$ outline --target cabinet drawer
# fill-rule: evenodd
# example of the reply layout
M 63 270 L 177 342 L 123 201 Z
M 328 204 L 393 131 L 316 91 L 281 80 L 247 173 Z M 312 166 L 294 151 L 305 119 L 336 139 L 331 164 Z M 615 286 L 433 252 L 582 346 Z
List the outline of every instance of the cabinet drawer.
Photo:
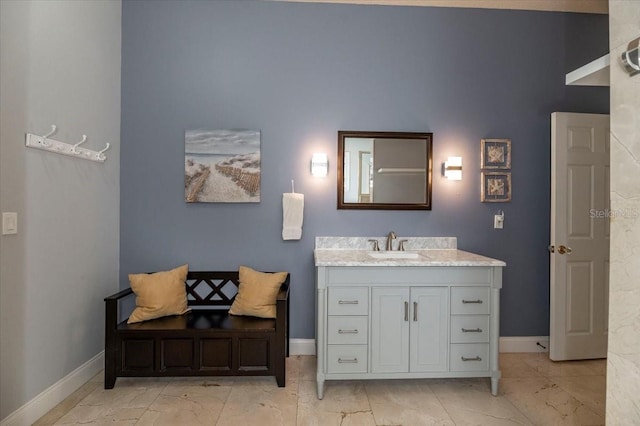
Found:
M 489 345 L 482 343 L 477 343 L 473 344 L 450 344 L 450 370 L 463 372 L 466 371 L 489 371 Z
M 366 373 L 368 369 L 367 366 L 367 359 L 368 345 L 328 345 L 327 352 L 327 373 Z
M 489 301 L 490 287 L 451 287 L 451 314 L 489 314 Z
M 451 315 L 450 330 L 451 343 L 488 343 L 489 339 L 489 315 Z
M 330 287 L 328 290 L 328 315 L 368 315 L 368 287 Z
M 328 344 L 349 344 L 353 345 L 362 344 L 367 344 L 368 336 L 368 316 L 328 316 Z

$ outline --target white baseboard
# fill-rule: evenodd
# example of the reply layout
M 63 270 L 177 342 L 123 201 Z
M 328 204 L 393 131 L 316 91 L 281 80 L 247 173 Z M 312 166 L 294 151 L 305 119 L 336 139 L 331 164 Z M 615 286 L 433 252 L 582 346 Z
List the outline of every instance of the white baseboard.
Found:
M 548 352 L 549 344 L 549 336 L 519 336 L 517 337 L 500 337 L 499 342 L 499 352 L 502 353 L 531 352 Z M 538 343 L 544 347 L 539 346 Z
M 45 390 L 1 421 L 0 426 L 27 426 L 31 425 L 87 382 L 104 368 L 104 351 L 102 351 L 95 356 Z
M 316 350 L 315 339 L 305 339 L 293 338 L 289 340 L 290 350 L 290 355 L 316 355 Z
M 549 344 L 549 336 L 519 336 L 517 337 L 500 337 L 499 342 L 499 352 L 509 353 L 522 352 L 548 352 Z M 315 355 L 315 339 L 290 339 L 290 355 Z M 542 344 L 545 348 L 541 347 L 537 343 Z

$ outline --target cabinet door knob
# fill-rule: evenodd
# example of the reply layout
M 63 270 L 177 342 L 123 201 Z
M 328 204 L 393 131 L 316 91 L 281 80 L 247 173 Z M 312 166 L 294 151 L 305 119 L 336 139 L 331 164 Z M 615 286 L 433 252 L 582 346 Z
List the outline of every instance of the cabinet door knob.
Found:
M 404 304 L 404 321 L 408 321 L 409 312 L 409 303 L 405 301 Z
M 358 363 L 358 359 L 357 358 L 347 359 L 338 358 L 338 363 Z
M 414 308 L 413 315 L 413 321 L 416 322 L 417 322 L 417 316 L 418 304 L 417 302 L 413 302 L 413 310 Z
M 467 300 L 463 299 L 462 302 L 464 304 L 481 304 L 484 302 L 480 299 L 476 300 Z
M 467 329 L 463 328 L 461 329 L 463 333 L 472 332 L 482 332 L 482 330 L 481 328 L 471 329 Z
M 339 299 L 338 304 L 357 304 L 355 305 L 359 304 L 358 300 L 340 300 Z
M 353 330 L 347 329 L 348 330 L 339 329 L 338 332 L 340 334 L 358 334 L 359 331 L 356 329 L 351 329 Z

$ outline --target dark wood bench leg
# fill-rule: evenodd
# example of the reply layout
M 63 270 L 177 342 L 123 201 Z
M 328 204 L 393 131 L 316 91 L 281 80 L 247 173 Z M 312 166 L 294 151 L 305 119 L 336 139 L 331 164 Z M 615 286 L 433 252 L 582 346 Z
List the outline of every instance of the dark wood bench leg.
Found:
M 105 367 L 104 387 L 104 389 L 113 389 L 115 385 L 116 379 L 114 372 L 108 373 L 106 368 Z
M 282 360 L 278 360 L 277 362 L 276 371 L 276 379 L 278 387 L 285 387 L 286 383 L 286 376 L 285 359 L 283 358 Z
M 273 352 L 275 355 L 273 361 L 273 370 L 275 374 L 278 386 L 281 387 L 285 387 L 286 381 L 286 355 L 287 349 L 286 347 L 285 330 L 282 326 L 277 332 L 273 341 L 275 349 Z M 281 321 L 279 317 L 277 321 Z
M 105 350 L 104 354 L 105 358 L 104 381 L 104 389 L 113 389 L 116 381 L 116 368 L 117 340 L 116 336 L 117 318 L 117 300 L 106 300 L 105 331 Z
M 286 303 L 282 300 L 277 301 L 276 325 L 275 342 L 274 370 L 278 387 L 285 387 L 286 383 L 286 358 L 289 352 L 288 343 L 289 337 L 288 333 L 289 329 L 288 312 L 288 297 Z
M 286 313 L 286 334 L 285 338 L 286 350 L 286 357 L 289 357 L 289 349 L 291 336 L 290 335 L 290 301 L 289 297 L 287 297 L 286 306 L 287 306 Z

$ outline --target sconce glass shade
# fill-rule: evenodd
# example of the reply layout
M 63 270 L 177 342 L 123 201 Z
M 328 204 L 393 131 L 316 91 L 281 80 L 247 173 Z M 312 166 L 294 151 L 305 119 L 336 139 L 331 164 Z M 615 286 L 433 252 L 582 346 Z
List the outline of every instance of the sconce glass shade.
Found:
M 448 157 L 448 160 L 444 164 L 444 171 L 445 177 L 451 180 L 462 180 L 462 157 Z
M 326 153 L 314 153 L 311 160 L 311 172 L 312 176 L 317 177 L 326 177 L 328 173 L 328 157 Z

